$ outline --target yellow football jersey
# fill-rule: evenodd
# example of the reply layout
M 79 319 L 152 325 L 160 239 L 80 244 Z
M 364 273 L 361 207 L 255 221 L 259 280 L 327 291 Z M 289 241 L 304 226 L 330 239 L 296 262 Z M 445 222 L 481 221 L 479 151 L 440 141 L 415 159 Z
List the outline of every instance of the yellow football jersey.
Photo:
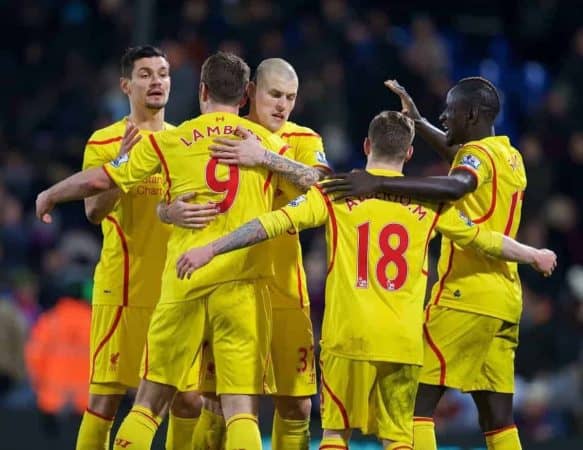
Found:
M 269 236 L 274 236 L 290 228 L 296 231 L 325 224 L 328 253 L 328 276 L 326 284 L 326 304 L 323 323 L 321 347 L 332 353 L 354 359 L 386 361 L 421 365 L 423 357 L 422 329 L 423 313 L 423 300 L 426 287 L 426 258 L 428 242 L 436 229 L 462 244 L 475 246 L 494 255 L 501 252 L 503 236 L 481 231 L 452 207 L 442 208 L 435 205 L 413 203 L 410 197 L 381 194 L 332 202 L 316 185 L 305 195 L 294 199 L 287 207 L 259 217 Z M 399 172 L 376 169 L 368 172 L 386 176 L 400 176 Z
M 465 144 L 458 152 L 452 165 L 452 170 L 466 170 L 475 175 L 477 182 L 477 189 L 455 203 L 455 206 L 475 223 L 480 224 L 481 228 L 502 233 L 514 238 L 519 227 L 523 197 L 527 182 L 522 157 L 505 136 L 494 136 Z M 443 239 L 438 267 L 439 279 L 432 289 L 432 302 L 447 307 L 491 316 L 515 323 L 519 321 L 522 308 L 522 299 L 521 286 L 516 264 L 490 258 L 471 249 L 463 249 L 453 243 L 448 239 Z
M 309 305 L 309 299 L 300 243 L 296 233 L 291 231 L 271 241 L 272 248 L 275 255 L 284 255 L 286 257 L 274 258 L 274 280 L 270 287 L 275 290 L 271 298 L 273 308 L 302 308 Z M 284 154 L 284 156 L 309 166 L 316 167 L 326 171 L 330 170 L 324 152 L 322 138 L 310 128 L 300 126 L 288 121 L 277 133 L 289 146 Z M 281 208 L 289 202 L 291 198 L 278 191 L 274 201 L 274 209 Z
M 126 193 L 121 195 L 113 209 L 101 223 L 103 237 L 102 252 L 94 274 L 93 304 L 154 307 L 158 300 L 161 286 L 160 276 L 162 271 L 166 253 L 166 246 L 171 227 L 162 223 L 157 217 L 156 206 L 163 199 L 164 183 L 161 173 L 154 173 Z M 117 157 L 127 121 L 123 119 L 93 133 L 86 145 L 84 153 L 83 169 L 102 166 Z M 148 136 L 149 131 L 140 131 L 143 140 Z M 174 127 L 169 124 L 165 124 L 166 130 Z
M 231 113 L 215 112 L 184 122 L 175 129 L 153 133 L 138 143 L 127 156 L 105 165 L 104 169 L 122 190 L 127 191 L 144 179 L 161 170 L 166 180 L 167 190 L 165 197 L 168 202 L 185 193 L 196 192 L 195 203 L 215 202 L 221 214 L 205 228 L 193 230 L 177 227 L 173 227 L 168 243 L 168 252 L 162 282 L 161 302 L 175 302 L 193 299 L 206 294 L 217 284 L 224 282 L 273 276 L 273 269 L 269 243 L 219 256 L 210 263 L 194 273 L 190 280 L 178 280 L 176 272 L 176 264 L 179 257 L 190 248 L 202 246 L 235 229 L 242 224 L 271 209 L 275 190 L 280 189 L 289 195 L 298 192 L 277 175 L 273 175 L 263 168 L 242 168 L 220 164 L 210 157 L 209 146 L 215 137 L 232 137 L 236 127 L 240 125 L 248 129 L 258 137 L 266 148 L 281 153 L 286 145 L 280 138 L 257 124 Z

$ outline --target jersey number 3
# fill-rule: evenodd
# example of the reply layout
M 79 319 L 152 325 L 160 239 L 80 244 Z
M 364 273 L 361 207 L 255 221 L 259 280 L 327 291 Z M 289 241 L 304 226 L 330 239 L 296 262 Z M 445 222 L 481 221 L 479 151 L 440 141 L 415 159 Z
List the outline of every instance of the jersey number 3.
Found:
M 206 166 L 206 183 L 211 190 L 217 193 L 225 193 L 225 196 L 222 201 L 217 204 L 220 213 L 226 212 L 233 204 L 238 190 L 239 182 L 239 175 L 240 175 L 238 166 L 233 165 L 229 165 L 229 176 L 224 180 L 218 180 L 216 170 L 218 163 L 217 159 L 212 158 Z
M 387 290 L 398 290 L 403 286 L 407 278 L 408 270 L 407 262 L 404 255 L 409 245 L 409 238 L 407 230 L 401 225 L 396 223 L 392 223 L 383 227 L 380 231 L 378 237 L 378 246 L 382 254 L 376 264 L 376 278 L 381 287 Z M 357 226 L 358 241 L 357 246 L 357 275 L 356 286 L 359 288 L 367 288 L 369 281 L 369 274 L 370 230 L 370 223 L 368 222 Z M 389 279 L 387 273 L 388 265 L 393 264 L 396 269 L 393 279 Z M 398 243 L 395 247 L 391 245 L 391 239 L 394 235 L 398 238 Z

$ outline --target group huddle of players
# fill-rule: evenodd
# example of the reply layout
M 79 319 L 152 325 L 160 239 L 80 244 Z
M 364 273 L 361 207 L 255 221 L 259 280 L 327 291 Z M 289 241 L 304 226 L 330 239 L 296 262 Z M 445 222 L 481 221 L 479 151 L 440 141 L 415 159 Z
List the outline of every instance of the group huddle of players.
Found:
M 109 449 L 110 428 L 126 390 L 138 387 L 134 405 L 115 435 L 114 448 L 148 449 L 163 418 L 168 415 L 167 450 L 199 449 L 256 450 L 262 447 L 258 423 L 258 397 L 268 393 L 275 403 L 271 448 L 278 450 L 308 450 L 311 398 L 317 391 L 313 333 L 298 231 L 325 225 L 328 259 L 324 317 L 320 344 L 322 441 L 319 449 L 347 449 L 352 428 L 377 435 L 385 449 L 436 450 L 433 413 L 445 388 L 456 388 L 473 395 L 489 450 L 519 450 L 520 443 L 512 415 L 513 367 L 521 308 L 521 290 L 516 263 L 527 263 L 548 276 L 557 263 L 555 253 L 515 242 L 526 180 L 522 158 L 506 137 L 494 135 L 493 124 L 501 105 L 494 85 L 481 77 L 462 79 L 448 94 L 442 120 L 445 132 L 430 125 L 419 113 L 407 92 L 394 80 L 385 85 L 401 98 L 403 112 L 382 111 L 372 119 L 363 146 L 367 161 L 365 170 L 334 175 L 328 165 L 320 135 L 288 120 L 298 93 L 298 77 L 289 62 L 275 58 L 262 61 L 250 82 L 250 68 L 239 56 L 220 52 L 210 56 L 202 66 L 199 89 L 200 115 L 175 127 L 163 121 L 170 88 L 170 69 L 165 53 L 152 46 L 131 47 L 122 57 L 120 85 L 130 102 L 130 116 L 93 133 L 85 148 L 83 170 L 37 195 L 37 217 L 48 223 L 55 204 L 84 198 L 88 220 L 101 225 L 104 237 L 101 257 L 94 274 L 89 403 L 77 437 L 77 450 Z M 402 177 L 403 164 L 412 157 L 415 131 L 452 164 L 448 177 Z M 429 241 L 438 231 L 443 236 L 436 283 L 429 304 L 423 309 L 428 272 L 427 255 Z M 237 115 L 248 99 L 249 116 Z

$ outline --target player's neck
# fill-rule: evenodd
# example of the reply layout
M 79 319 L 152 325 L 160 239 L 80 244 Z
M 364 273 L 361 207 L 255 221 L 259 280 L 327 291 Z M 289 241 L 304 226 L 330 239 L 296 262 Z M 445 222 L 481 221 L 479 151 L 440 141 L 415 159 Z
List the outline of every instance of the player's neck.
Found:
M 389 170 L 397 172 L 402 173 L 403 169 L 403 163 L 398 164 L 384 161 L 379 161 L 369 157 L 366 166 L 366 170 L 374 169 Z
M 132 120 L 137 127 L 142 130 L 155 131 L 159 131 L 164 129 L 164 108 L 154 111 L 147 110 L 145 111 L 139 111 L 133 110 L 128 117 L 131 121 Z
M 230 113 L 238 115 L 239 113 L 239 105 L 228 105 L 217 103 L 209 102 L 206 106 L 204 113 L 205 114 L 213 113 L 218 112 Z
M 475 141 L 483 139 L 488 137 L 495 136 L 495 130 L 493 124 L 479 124 L 469 135 L 467 141 Z

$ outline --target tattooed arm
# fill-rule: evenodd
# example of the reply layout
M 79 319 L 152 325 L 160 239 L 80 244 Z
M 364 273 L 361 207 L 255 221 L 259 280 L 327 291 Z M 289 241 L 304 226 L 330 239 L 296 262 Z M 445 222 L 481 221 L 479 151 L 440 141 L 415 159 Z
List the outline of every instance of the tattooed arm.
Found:
M 177 262 L 177 274 L 180 279 L 184 279 L 185 275 L 189 280 L 192 273 L 199 268 L 209 263 L 215 256 L 259 243 L 268 239 L 269 237 L 264 227 L 259 219 L 254 219 L 225 236 L 210 243 L 203 247 L 193 248 L 182 255 Z
M 308 166 L 272 152 L 263 147 L 256 137 L 243 128 L 239 127 L 236 133 L 243 138 L 239 140 L 219 138 L 215 139 L 213 144 L 208 147 L 212 150 L 212 156 L 218 159 L 219 163 L 240 165 L 248 167 L 261 166 L 273 172 L 280 174 L 301 191 L 305 192 L 314 184 L 323 178 L 323 172 L 317 168 Z

